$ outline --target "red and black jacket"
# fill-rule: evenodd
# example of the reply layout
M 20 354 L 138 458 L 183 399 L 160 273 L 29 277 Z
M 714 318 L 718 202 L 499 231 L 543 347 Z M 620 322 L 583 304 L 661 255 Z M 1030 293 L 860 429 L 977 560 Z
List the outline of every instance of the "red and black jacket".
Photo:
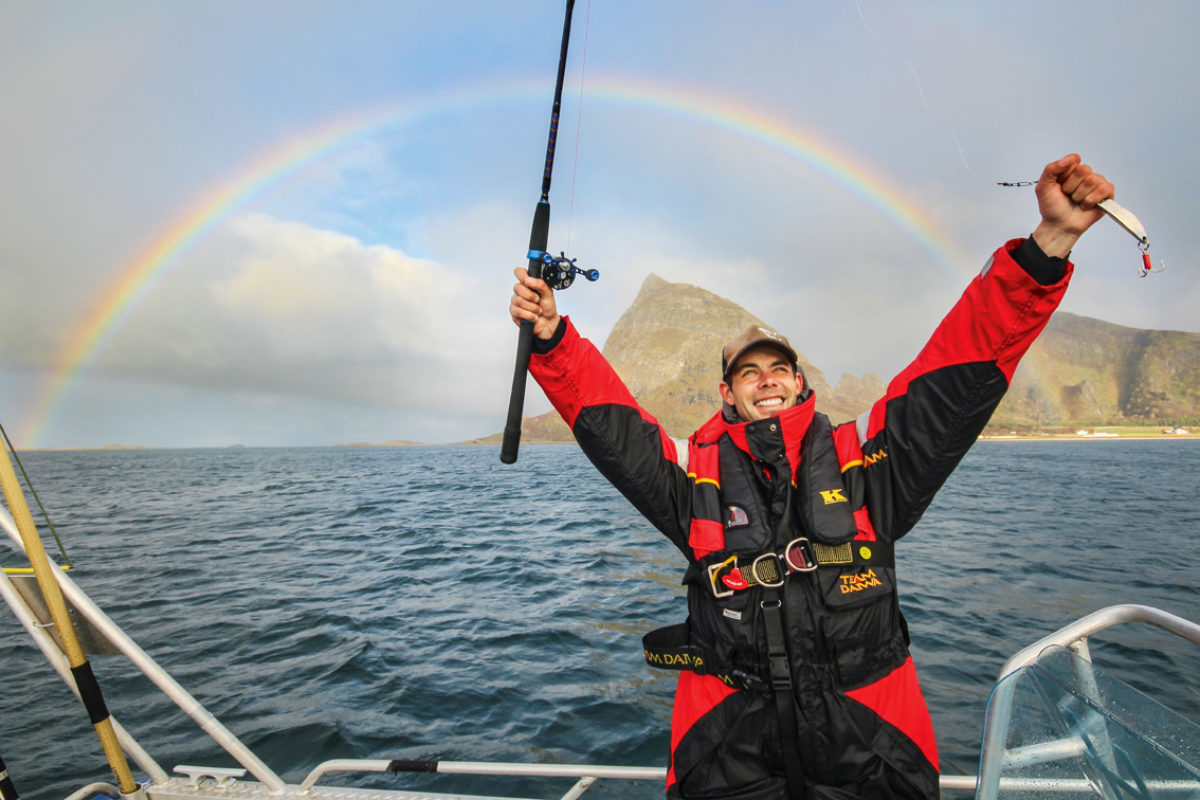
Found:
M 890 547 L 916 524 L 938 490 L 983 429 L 1005 392 L 1018 362 L 1045 325 L 1064 294 L 1072 268 L 1068 262 L 1044 257 L 1031 240 L 1014 240 L 999 249 L 940 324 L 915 360 L 890 382 L 886 394 L 856 420 L 834 427 L 813 411 L 813 397 L 777 416 L 750 423 L 729 423 L 718 413 L 681 449 L 636 401 L 596 348 L 565 320 L 552 339 L 536 342 L 530 370 L 600 472 L 689 559 L 689 624 L 694 642 L 740 670 L 761 674 L 765 652 L 755 615 L 755 587 L 717 598 L 708 569 L 736 554 L 746 563 L 763 552 L 778 551 L 794 536 L 838 546 L 845 541 L 875 556 L 789 578 L 782 589 L 790 657 L 797 694 L 809 687 L 850 697 L 911 739 L 928 763 L 936 793 L 936 751 L 932 729 L 908 654 L 907 631 L 897 603 Z M 709 682 L 681 681 L 673 726 L 672 753 L 692 724 L 735 688 Z

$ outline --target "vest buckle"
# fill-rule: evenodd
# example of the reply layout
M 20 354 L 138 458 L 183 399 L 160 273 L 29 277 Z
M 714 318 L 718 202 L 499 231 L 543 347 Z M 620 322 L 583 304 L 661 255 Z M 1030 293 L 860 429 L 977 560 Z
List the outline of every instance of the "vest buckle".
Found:
M 732 596 L 735 590 L 735 586 L 739 581 L 743 583 L 741 574 L 737 566 L 737 554 L 730 556 L 722 562 L 710 565 L 707 569 L 708 582 L 714 597 L 720 599 Z M 728 588 L 719 588 L 720 585 Z

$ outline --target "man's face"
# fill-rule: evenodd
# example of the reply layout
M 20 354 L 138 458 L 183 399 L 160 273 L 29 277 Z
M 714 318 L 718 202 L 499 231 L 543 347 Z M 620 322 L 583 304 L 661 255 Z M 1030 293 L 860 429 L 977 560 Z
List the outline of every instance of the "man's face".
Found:
M 722 382 L 719 387 L 723 400 L 735 408 L 741 418 L 746 421 L 753 421 L 775 415 L 795 405 L 799 394 L 803 388 L 801 379 L 786 356 L 778 349 L 767 347 L 755 347 L 743 354 L 735 363 L 730 373 L 728 382 Z

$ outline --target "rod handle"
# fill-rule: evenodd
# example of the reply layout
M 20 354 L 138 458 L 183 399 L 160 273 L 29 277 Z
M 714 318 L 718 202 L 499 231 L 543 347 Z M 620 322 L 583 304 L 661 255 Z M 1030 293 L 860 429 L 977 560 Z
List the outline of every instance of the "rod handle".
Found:
M 522 321 L 519 332 L 517 352 L 509 403 L 500 456 L 501 463 L 511 464 L 516 462 L 519 450 L 526 383 L 535 327 L 531 321 Z M 541 279 L 543 264 L 540 254 L 545 252 L 547 244 L 550 214 L 550 203 L 544 200 L 537 203 L 531 229 L 527 270 L 531 277 Z

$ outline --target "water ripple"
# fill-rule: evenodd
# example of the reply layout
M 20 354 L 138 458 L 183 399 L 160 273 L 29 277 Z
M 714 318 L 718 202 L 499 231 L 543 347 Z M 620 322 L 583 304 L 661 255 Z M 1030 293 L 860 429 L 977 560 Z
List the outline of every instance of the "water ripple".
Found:
M 639 637 L 651 628 L 683 619 L 682 558 L 571 447 L 527 447 L 517 466 L 500 468 L 493 448 L 277 449 L 30 453 L 25 460 L 78 566 L 74 578 L 196 697 L 286 778 L 297 781 L 320 760 L 348 757 L 665 764 L 674 674 L 652 672 L 642 662 Z M 1116 602 L 1139 602 L 1194 616 L 1199 594 L 1200 442 L 1036 443 L 987 443 L 975 448 L 898 551 L 898 574 L 915 657 L 948 769 L 975 770 L 983 705 L 997 670 L 1011 653 L 1080 615 Z M 24 796 L 36 800 L 61 797 L 97 776 L 100 749 L 77 702 L 50 674 L 10 617 L 0 615 L 0 665 L 7 683 L 0 695 L 0 748 Z M 165 763 L 231 764 L 186 719 L 162 723 L 173 710 L 123 659 L 97 658 L 95 667 L 111 709 Z M 1138 634 L 1108 636 L 1094 648 L 1098 659 L 1118 664 L 1180 711 L 1200 718 L 1200 692 L 1194 658 L 1173 642 Z M 438 777 L 381 778 L 346 777 L 350 784 L 546 795 L 545 784 Z M 588 797 L 661 797 L 661 786 L 594 787 Z

